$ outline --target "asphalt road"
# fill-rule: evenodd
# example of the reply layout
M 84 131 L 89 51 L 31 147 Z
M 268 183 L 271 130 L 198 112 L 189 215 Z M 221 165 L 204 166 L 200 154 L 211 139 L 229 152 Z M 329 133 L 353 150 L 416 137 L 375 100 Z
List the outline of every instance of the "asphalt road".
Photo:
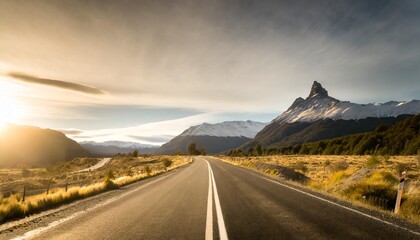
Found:
M 75 173 L 82 172 L 87 172 L 96 170 L 106 165 L 110 162 L 111 158 L 104 158 L 102 159 L 96 164 L 92 166 L 81 170 L 75 171 Z
M 54 227 L 41 230 L 31 237 L 37 239 L 202 239 L 358 239 L 420 239 L 420 236 L 399 227 L 380 221 L 306 193 L 247 170 L 211 159 L 197 158 L 190 166 L 183 168 L 140 187 L 119 199 L 63 222 Z

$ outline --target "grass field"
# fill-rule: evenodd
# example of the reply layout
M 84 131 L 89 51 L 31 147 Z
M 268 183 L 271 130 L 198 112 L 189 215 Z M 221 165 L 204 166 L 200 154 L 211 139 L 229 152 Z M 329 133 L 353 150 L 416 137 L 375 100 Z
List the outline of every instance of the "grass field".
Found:
M 175 169 L 191 162 L 191 158 L 187 156 L 164 156 L 142 157 L 119 156 L 112 159 L 109 164 L 95 171 L 87 172 L 74 172 L 89 167 L 97 163 L 101 159 L 90 159 L 92 158 L 78 159 L 60 164 L 48 169 L 0 169 L 0 176 L 1 190 L 9 189 L 11 191 L 4 194 L 0 195 L 0 223 L 10 220 L 27 216 L 54 207 L 116 188 Z
M 263 173 L 299 184 L 338 198 L 360 205 L 390 213 L 394 208 L 401 171 L 407 171 L 403 199 L 399 216 L 408 219 L 413 222 L 420 223 L 420 156 L 336 156 L 314 155 L 278 155 L 276 156 L 246 157 L 231 157 L 221 156 L 220 159 L 229 163 L 252 169 Z

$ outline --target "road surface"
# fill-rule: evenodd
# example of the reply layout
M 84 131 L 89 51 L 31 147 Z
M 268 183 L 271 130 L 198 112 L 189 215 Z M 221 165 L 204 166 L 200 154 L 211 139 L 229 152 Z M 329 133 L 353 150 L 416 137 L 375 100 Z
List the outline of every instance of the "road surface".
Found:
M 81 170 L 75 171 L 75 173 L 82 172 L 87 172 L 96 170 L 106 165 L 110 162 L 111 158 L 104 158 L 102 159 L 96 164 L 88 168 L 83 169 Z
M 243 239 L 420 239 L 417 229 L 408 230 L 372 217 L 294 188 L 246 169 L 230 165 L 211 158 L 197 157 L 191 165 L 159 178 L 137 188 L 130 193 L 116 200 L 87 212 L 80 214 L 53 227 L 42 229 L 27 235 L 36 239 L 67 239 L 71 240 L 84 239 Z

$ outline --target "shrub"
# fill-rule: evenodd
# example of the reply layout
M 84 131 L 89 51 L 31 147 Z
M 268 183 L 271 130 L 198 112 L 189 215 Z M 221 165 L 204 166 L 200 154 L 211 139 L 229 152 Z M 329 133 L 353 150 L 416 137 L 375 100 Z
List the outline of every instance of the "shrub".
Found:
M 145 165 L 143 169 L 145 173 L 149 176 L 150 176 L 151 172 L 152 172 L 150 167 L 151 166 L 147 165 L 146 166 Z
M 300 161 L 298 162 L 297 163 L 292 165 L 292 169 L 293 168 L 296 170 L 298 170 L 304 173 L 305 173 L 309 170 L 308 169 L 305 162 Z
M 162 163 L 165 170 L 170 166 L 171 166 L 173 162 L 170 160 L 166 158 L 164 159 L 163 159 Z
M 138 157 L 139 151 L 138 150 L 134 150 L 131 154 L 132 157 Z
M 373 205 L 378 206 L 384 209 L 392 210 L 395 205 L 396 196 L 397 192 L 396 185 L 398 181 L 391 173 L 383 171 L 379 171 L 374 173 L 369 177 L 357 183 L 352 184 L 348 188 L 344 190 L 343 194 L 355 200 L 361 200 L 365 199 L 368 203 Z
M 369 157 L 366 164 L 368 168 L 373 168 L 380 164 L 380 159 L 376 156 L 373 156 Z
M 338 183 L 349 176 L 349 175 L 345 170 L 341 170 L 336 172 L 335 172 L 331 174 L 328 180 L 328 183 L 331 184 L 336 184 Z
M 343 171 L 347 169 L 349 166 L 349 164 L 344 160 L 341 161 L 332 163 L 328 168 L 331 172 Z
M 402 175 L 400 174 L 404 171 L 408 171 L 410 168 L 409 164 L 399 163 L 398 162 L 395 168 L 396 173 L 399 175 Z
M 330 160 L 326 160 L 324 163 L 324 167 L 327 167 L 331 165 L 331 161 Z
M 415 216 L 418 218 L 420 218 L 420 196 L 410 196 L 407 200 L 403 201 L 401 207 L 401 213 L 405 215 L 411 216 Z

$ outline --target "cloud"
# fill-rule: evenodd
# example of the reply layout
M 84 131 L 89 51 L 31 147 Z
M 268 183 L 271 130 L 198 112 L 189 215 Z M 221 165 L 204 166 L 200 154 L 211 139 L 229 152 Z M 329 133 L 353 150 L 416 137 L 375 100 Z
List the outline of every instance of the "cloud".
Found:
M 94 94 L 96 95 L 105 93 L 105 91 L 100 89 L 83 85 L 75 83 L 62 81 L 58 80 L 42 78 L 22 73 L 14 72 L 9 72 L 7 75 L 16 79 L 24 82 L 37 84 L 46 85 L 59 88 L 75 91 L 90 94 Z
M 159 142 L 159 143 L 163 142 L 167 142 L 173 138 L 174 137 L 173 135 L 169 135 L 153 136 L 148 137 L 146 136 L 140 136 L 130 135 L 128 136 L 136 140 L 150 142 Z
M 220 118 L 220 114 L 214 113 L 204 113 L 191 116 L 175 119 L 137 125 L 137 126 L 121 128 L 114 128 L 95 130 L 85 130 L 81 134 L 74 136 L 69 136 L 76 140 L 87 138 L 97 142 L 101 142 L 113 140 L 130 141 L 134 141 L 142 143 L 160 145 L 170 140 L 172 136 L 175 136 L 180 134 L 186 129 L 191 126 L 200 124 L 204 122 L 218 122 Z
M 66 135 L 78 135 L 82 133 L 83 133 L 83 131 L 75 129 L 56 129 L 56 130 L 61 132 Z

